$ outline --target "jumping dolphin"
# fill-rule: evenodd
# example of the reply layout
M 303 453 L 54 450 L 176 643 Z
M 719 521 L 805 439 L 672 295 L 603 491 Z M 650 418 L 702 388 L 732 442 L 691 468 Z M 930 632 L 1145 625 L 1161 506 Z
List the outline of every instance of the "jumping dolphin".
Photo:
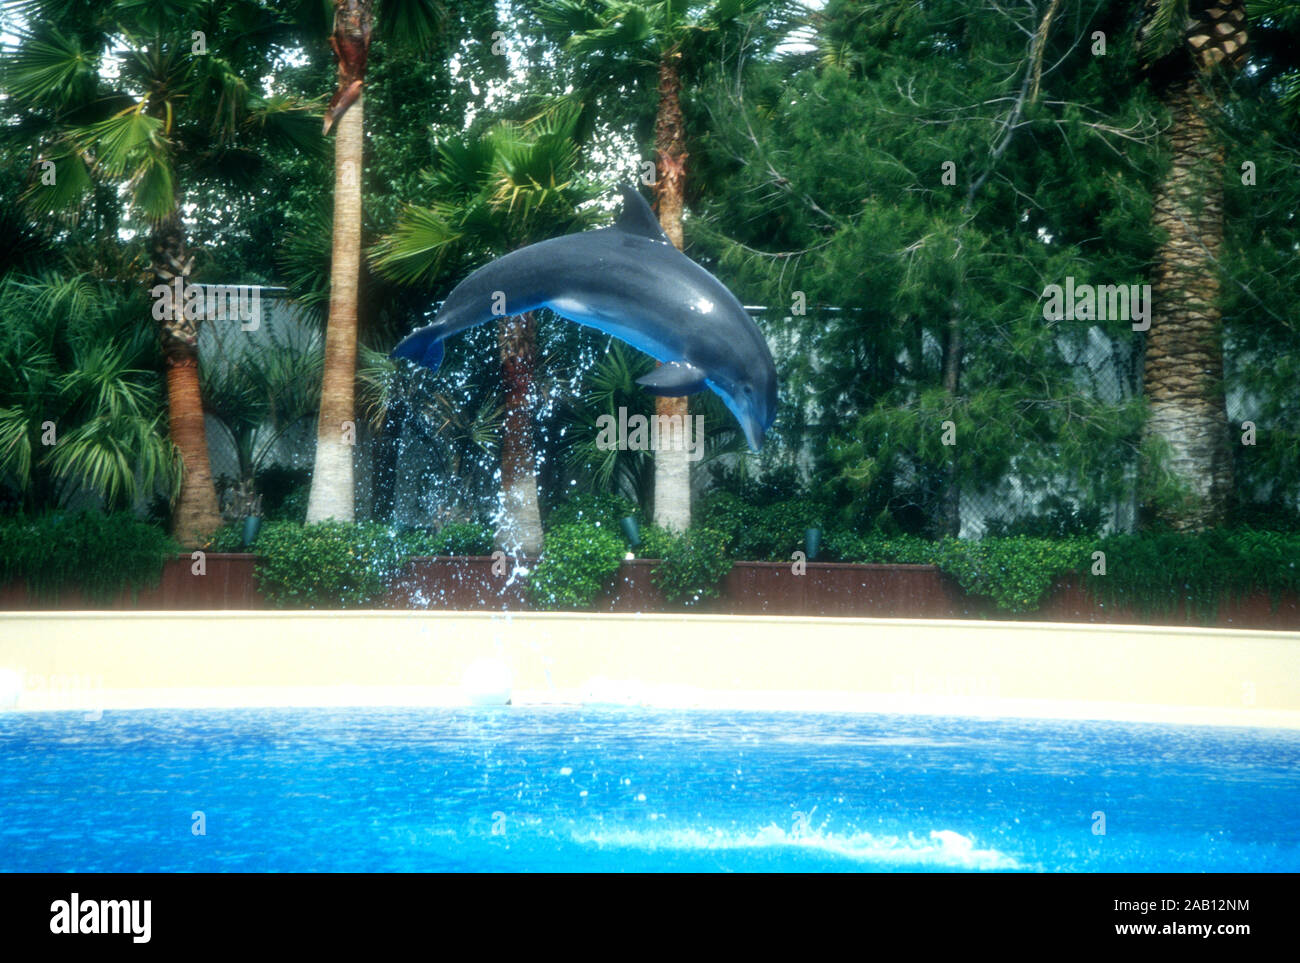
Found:
M 751 449 L 758 451 L 777 411 L 777 379 L 772 357 L 762 334 L 736 297 L 705 269 L 683 255 L 668 241 L 648 204 L 636 190 L 622 186 L 624 208 L 613 227 L 550 239 L 518 249 L 474 271 L 451 291 L 430 325 L 414 331 L 391 352 L 435 370 L 442 363 L 444 339 L 492 319 L 545 307 L 574 322 L 608 333 L 664 363 L 638 381 L 648 392 L 664 396 L 684 396 L 708 387 L 715 392 L 737 418 Z

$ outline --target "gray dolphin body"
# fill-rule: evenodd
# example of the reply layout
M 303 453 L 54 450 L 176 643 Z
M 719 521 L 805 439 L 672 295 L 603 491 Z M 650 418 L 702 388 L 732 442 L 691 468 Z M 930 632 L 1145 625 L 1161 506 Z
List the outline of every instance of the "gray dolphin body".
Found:
M 683 397 L 707 387 L 717 393 L 737 418 L 751 448 L 757 451 L 776 414 L 777 378 L 771 354 L 759 329 L 733 294 L 710 273 L 677 250 L 667 239 L 646 202 L 637 191 L 624 187 L 624 208 L 614 227 L 551 239 L 516 250 L 474 271 L 451 291 L 432 323 L 408 335 L 391 353 L 436 370 L 442 361 L 444 339 L 494 318 L 546 307 L 569 320 L 612 334 L 665 364 L 637 381 L 653 394 Z

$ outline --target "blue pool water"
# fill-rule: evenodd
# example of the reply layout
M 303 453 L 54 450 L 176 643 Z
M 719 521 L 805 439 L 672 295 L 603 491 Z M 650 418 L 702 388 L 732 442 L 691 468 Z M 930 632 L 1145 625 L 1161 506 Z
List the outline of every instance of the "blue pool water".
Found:
M 261 710 L 108 712 L 95 721 L 80 713 L 0 713 L 0 869 L 11 871 L 765 870 L 1300 871 L 1300 733 L 1271 730 L 866 715 L 508 708 L 496 710 Z

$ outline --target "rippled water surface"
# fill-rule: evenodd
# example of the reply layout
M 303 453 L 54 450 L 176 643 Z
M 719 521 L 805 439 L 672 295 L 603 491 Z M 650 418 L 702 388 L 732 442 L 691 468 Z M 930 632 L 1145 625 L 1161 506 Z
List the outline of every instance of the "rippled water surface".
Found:
M 80 713 L 0 714 L 0 869 L 12 871 L 763 870 L 1300 871 L 1300 734 L 1290 731 L 838 714 L 509 708 L 108 712 L 96 721 Z

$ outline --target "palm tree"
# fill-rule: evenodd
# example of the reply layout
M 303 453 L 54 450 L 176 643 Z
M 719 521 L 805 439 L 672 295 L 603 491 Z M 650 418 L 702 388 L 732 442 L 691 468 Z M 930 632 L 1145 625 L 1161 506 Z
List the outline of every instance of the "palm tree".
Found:
M 1224 392 L 1218 261 L 1224 238 L 1223 181 L 1224 147 L 1210 124 L 1217 91 L 1228 73 L 1242 64 L 1247 44 L 1245 4 L 1240 0 L 1217 0 L 1188 4 L 1187 0 L 1148 0 L 1141 41 L 1154 86 L 1172 118 L 1168 142 L 1173 152 L 1170 167 L 1154 197 L 1154 223 L 1163 236 L 1157 253 L 1152 288 L 1154 305 L 1146 343 L 1144 382 L 1149 412 L 1146 438 L 1165 453 L 1167 467 L 1183 492 L 1183 498 L 1153 506 L 1155 518 L 1181 530 L 1203 529 L 1222 522 L 1233 481 Z
M 625 450 L 598 444 L 601 417 L 608 415 L 617 420 L 621 410 L 630 418 L 636 415 L 648 418 L 654 414 L 653 399 L 635 382 L 654 368 L 652 359 L 616 341 L 611 341 L 608 351 L 600 358 L 586 379 L 585 391 L 566 405 L 565 417 L 570 429 L 563 434 L 566 469 L 573 477 L 595 491 L 608 491 L 624 496 L 637 505 L 649 504 L 653 495 L 654 461 L 651 452 L 638 449 Z
M 254 147 L 268 137 L 306 146 L 307 111 L 288 98 L 262 96 L 260 83 L 289 39 L 289 25 L 272 9 L 255 1 L 224 3 L 178 0 L 163 7 L 124 0 L 94 5 L 68 0 L 33 0 L 22 8 L 27 24 L 5 70 L 5 84 L 22 112 L 18 129 L 31 130 L 35 177 L 24 197 L 32 211 L 44 215 L 76 210 L 99 182 L 122 187 L 131 215 L 147 229 L 151 291 L 159 292 L 153 307 L 165 360 L 170 434 L 183 462 L 182 480 L 173 515 L 173 534 L 184 543 L 195 543 L 221 525 L 210 468 L 199 386 L 197 341 L 202 315 L 183 310 L 194 264 L 181 214 L 184 178 L 218 178 L 227 172 L 255 173 L 266 161 Z
M 573 103 L 560 102 L 523 125 L 505 121 L 473 140 L 444 142 L 438 149 L 438 169 L 427 176 L 433 198 L 431 205 L 408 207 L 394 231 L 375 246 L 374 263 L 380 273 L 402 283 L 432 283 L 447 264 L 471 264 L 582 226 L 587 218 L 576 207 L 595 195 L 576 179 L 579 149 L 573 135 L 580 115 Z M 531 313 L 498 321 L 498 342 L 505 399 L 501 439 L 501 515 L 497 541 L 501 547 L 536 556 L 542 548 L 542 528 L 538 501 L 532 415 L 536 353 L 535 320 Z
M 315 460 L 306 519 L 309 524 L 329 518 L 350 522 L 354 520 L 353 446 L 355 442 L 354 401 L 356 371 L 358 288 L 360 271 L 362 213 L 361 180 L 364 158 L 364 108 L 362 90 L 367 63 L 373 13 L 371 0 L 335 0 L 332 42 L 338 66 L 338 86 L 325 118 L 324 131 L 335 128 L 333 242 L 328 320 Z
M 714 61 L 737 26 L 756 11 L 772 5 L 772 0 L 664 0 L 648 3 L 641 0 L 556 0 L 543 4 L 538 13 L 550 32 L 583 66 L 579 89 L 617 89 L 629 81 L 648 90 L 653 75 L 657 97 L 655 114 L 656 188 L 659 222 L 672 243 L 680 249 L 684 246 L 682 223 L 688 154 L 681 99 L 684 72 L 693 72 Z M 654 522 L 664 527 L 679 531 L 689 527 L 691 515 L 690 461 L 685 450 L 665 449 L 654 453 Z M 688 417 L 687 398 L 656 398 L 656 413 L 662 417 Z
M 324 121 L 325 132 L 335 129 L 335 182 L 328 325 L 326 331 L 324 371 L 315 459 L 307 516 L 309 524 L 329 518 L 351 522 L 355 516 L 353 449 L 355 438 L 355 392 L 357 369 L 357 325 L 362 239 L 362 176 L 364 164 L 364 87 L 374 15 L 374 0 L 335 0 L 331 43 L 337 62 L 337 86 Z M 440 5 L 425 0 L 391 0 L 380 4 L 379 19 L 387 33 L 426 48 L 439 31 L 444 16 Z
M 627 450 L 600 444 L 602 418 L 618 420 L 622 411 L 629 419 L 637 415 L 648 418 L 655 414 L 653 400 L 636 382 L 655 367 L 651 358 L 612 339 L 608 349 L 585 377 L 585 391 L 564 405 L 565 429 L 560 446 L 569 476 L 591 491 L 608 491 L 625 497 L 637 505 L 649 505 L 653 494 L 654 462 L 651 452 L 635 449 Z M 745 448 L 744 437 L 722 403 L 711 393 L 699 400 L 705 415 L 706 433 L 701 440 L 704 450 L 697 464 L 704 465 L 717 456 L 741 453 Z
M 118 290 L 82 277 L 25 277 L 12 274 L 0 282 L 0 479 L 19 492 L 24 509 L 34 511 L 61 506 L 74 491 L 89 491 L 101 497 L 108 508 L 121 509 L 161 491 L 174 497 L 179 477 L 176 450 L 166 436 L 161 414 L 162 384 L 151 330 L 137 323 L 144 306 L 138 292 Z
M 205 355 L 200 369 L 204 410 L 225 433 L 235 452 L 239 473 L 234 488 L 245 500 L 256 496 L 255 481 L 259 472 L 273 456 L 278 442 L 295 427 L 315 417 L 320 407 L 322 354 L 319 331 L 314 329 L 305 337 L 286 336 L 267 330 L 267 347 L 261 350 L 251 350 L 239 342 L 230 343 L 225 339 L 214 339 L 215 350 Z

